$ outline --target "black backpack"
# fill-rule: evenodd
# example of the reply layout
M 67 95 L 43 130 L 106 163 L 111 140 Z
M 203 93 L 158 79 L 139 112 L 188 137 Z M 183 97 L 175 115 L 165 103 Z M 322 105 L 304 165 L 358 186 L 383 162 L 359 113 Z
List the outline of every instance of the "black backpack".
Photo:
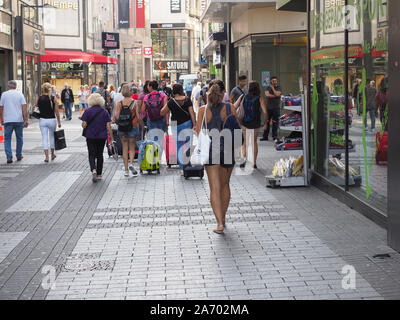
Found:
M 133 123 L 133 118 L 131 110 L 131 105 L 129 106 L 124 106 L 121 102 L 121 106 L 122 106 L 118 120 L 118 131 L 123 132 L 128 132 L 132 131 L 133 127 L 132 121 Z

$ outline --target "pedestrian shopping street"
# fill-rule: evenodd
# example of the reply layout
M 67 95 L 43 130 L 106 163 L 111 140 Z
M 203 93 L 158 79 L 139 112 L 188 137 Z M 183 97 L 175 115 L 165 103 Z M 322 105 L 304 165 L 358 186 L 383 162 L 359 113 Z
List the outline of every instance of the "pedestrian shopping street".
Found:
M 210 300 L 235 299 L 400 299 L 400 255 L 388 247 L 386 231 L 365 217 L 314 187 L 307 188 L 267 189 L 265 178 L 280 155 L 273 151 L 273 142 L 261 142 L 260 147 L 259 171 L 236 169 L 232 179 L 232 201 L 228 212 L 226 233 L 222 236 L 213 233 L 216 223 L 210 204 L 207 179 L 185 181 L 179 169 L 168 169 L 164 164 L 160 176 L 123 177 L 122 160 L 106 159 L 103 181 L 92 184 L 85 143 L 76 112 L 71 122 L 63 122 L 68 148 L 58 153 L 57 160 L 45 165 L 38 122 L 32 120 L 29 129 L 24 131 L 24 160 L 7 166 L 2 144 L 0 152 L 0 299 L 205 299 Z M 344 267 L 350 265 L 356 269 L 356 289 L 344 289 L 342 285 Z M 378 254 L 390 254 L 388 259 L 373 258 Z

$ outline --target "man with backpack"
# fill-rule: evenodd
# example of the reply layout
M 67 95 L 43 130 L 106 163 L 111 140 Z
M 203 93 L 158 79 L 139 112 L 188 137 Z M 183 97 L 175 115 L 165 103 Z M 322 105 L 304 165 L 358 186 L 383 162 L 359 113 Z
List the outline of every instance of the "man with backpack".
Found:
M 143 100 L 144 111 L 146 112 L 148 117 L 147 126 L 150 131 L 158 129 L 165 133 L 167 132 L 168 125 L 169 113 L 164 117 L 161 114 L 161 110 L 168 102 L 168 97 L 162 92 L 158 91 L 158 81 L 151 81 L 148 85 L 149 94 L 146 95 Z M 159 143 L 160 151 L 160 158 L 162 154 L 162 145 L 164 136 L 159 137 L 153 132 L 156 138 L 162 139 Z M 157 139 L 154 140 L 158 141 Z
M 106 88 L 105 89 L 105 84 L 103 81 L 99 83 L 99 87 L 95 93 L 97 93 L 101 95 L 105 101 L 105 109 L 109 111 L 109 112 L 111 116 L 112 111 L 111 104 L 111 98 L 110 94 Z
M 239 77 L 239 83 L 231 92 L 230 99 L 233 104 L 243 95 L 245 95 L 248 93 L 247 86 L 247 76 L 243 75 Z

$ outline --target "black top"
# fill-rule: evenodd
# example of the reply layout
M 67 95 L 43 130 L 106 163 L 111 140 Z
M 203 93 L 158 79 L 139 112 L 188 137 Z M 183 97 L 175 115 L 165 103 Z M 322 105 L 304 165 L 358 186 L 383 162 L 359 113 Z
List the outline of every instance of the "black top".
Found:
M 281 101 L 281 97 L 278 97 L 274 98 L 267 98 L 267 108 L 270 109 L 279 109 L 280 107 Z M 273 91 L 270 85 L 266 90 L 267 91 L 272 95 L 275 93 Z M 276 86 L 278 87 L 275 87 L 275 91 L 283 92 L 280 86 Z
M 41 97 L 40 95 L 38 102 L 38 106 L 40 113 L 40 118 L 47 119 L 55 119 L 54 104 L 54 99 L 52 98 L 53 104 L 50 100 L 50 97 L 47 95 L 42 95 Z
M 177 124 L 180 125 L 186 122 L 191 120 L 190 114 L 189 111 L 189 107 L 193 107 L 192 101 L 188 98 L 184 99 L 186 100 L 181 100 L 171 99 L 168 103 L 167 105 L 172 115 L 172 121 L 177 121 Z

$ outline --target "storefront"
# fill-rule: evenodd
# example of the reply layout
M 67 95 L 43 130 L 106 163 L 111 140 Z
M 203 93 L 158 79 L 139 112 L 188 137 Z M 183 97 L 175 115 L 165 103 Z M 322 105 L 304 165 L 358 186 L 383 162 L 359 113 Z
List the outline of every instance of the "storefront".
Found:
M 20 54 L 17 55 L 17 76 L 19 80 L 23 80 L 23 88 L 29 113 L 31 113 L 38 97 L 41 92 L 41 79 L 39 62 L 40 64 L 40 55 L 44 54 L 45 50 L 45 41 L 43 32 L 40 26 L 36 25 L 35 27 L 25 24 L 24 23 L 23 39 L 24 43 L 23 49 L 24 49 L 23 62 L 23 66 L 21 62 L 22 58 Z
M 79 92 L 80 86 L 85 84 L 89 86 L 94 83 L 98 83 L 101 81 L 106 81 L 107 69 L 113 70 L 118 63 L 118 60 L 113 58 L 92 53 L 87 53 L 76 51 L 46 50 L 45 55 L 40 56 L 42 72 L 42 83 L 47 82 L 56 85 L 58 92 L 62 91 L 66 83 L 71 87 L 74 93 Z M 85 70 L 89 70 L 89 83 L 84 83 L 85 75 Z M 112 71 L 108 73 L 113 75 Z M 76 99 L 76 105 L 78 100 Z
M 12 18 L 11 13 L 0 11 L 0 76 L 0 97 L 3 92 L 7 90 L 7 82 L 13 78 L 13 69 L 12 64 L 13 58 L 12 49 L 13 51 L 12 42 Z M 10 9 L 8 8 L 0 7 L 0 8 L 5 9 Z
M 190 49 L 190 30 L 165 29 L 158 25 L 152 26 L 152 28 L 159 26 L 162 29 L 152 29 L 153 55 L 153 78 L 156 80 L 167 79 L 172 82 L 178 80 L 181 74 L 188 74 L 191 72 Z M 184 23 L 183 26 L 175 26 L 178 27 L 184 27 Z
M 277 4 L 280 10 L 303 10 L 308 12 L 309 29 L 308 82 L 308 114 L 310 133 L 310 170 L 313 184 L 342 200 L 388 230 L 390 246 L 400 251 L 399 201 L 394 191 L 399 188 L 398 163 L 394 163 L 399 147 L 397 127 L 400 117 L 392 101 L 400 101 L 398 92 L 389 90 L 389 86 L 393 87 L 392 80 L 398 73 L 398 62 L 399 52 L 389 50 L 390 47 L 399 49 L 397 43 L 391 43 L 398 29 L 390 27 L 390 22 L 399 17 L 390 16 L 392 11 L 399 13 L 399 2 L 387 0 L 366 1 L 356 0 L 326 1 L 320 0 L 286 1 Z M 343 13 L 347 4 L 347 16 Z

